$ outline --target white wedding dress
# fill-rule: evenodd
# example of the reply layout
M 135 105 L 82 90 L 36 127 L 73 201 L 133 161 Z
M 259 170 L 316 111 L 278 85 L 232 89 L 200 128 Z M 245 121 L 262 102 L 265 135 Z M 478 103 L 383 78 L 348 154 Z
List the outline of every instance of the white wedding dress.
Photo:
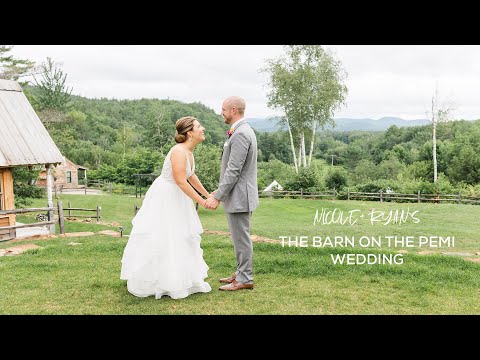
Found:
M 180 147 L 187 158 L 187 179 L 195 172 L 195 160 L 192 169 L 185 149 L 178 144 L 171 148 L 165 159 L 161 174 L 153 183 L 146 193 L 142 206 L 132 221 L 133 227 L 123 255 L 120 279 L 127 280 L 127 288 L 130 293 L 139 297 L 145 297 L 154 295 L 156 299 L 166 295 L 174 299 L 184 298 L 191 294 L 199 292 L 205 293 L 211 291 L 210 285 L 206 282 L 208 267 L 203 258 L 203 251 L 200 246 L 203 229 L 193 202 L 180 188 L 173 179 L 172 169 L 170 157 L 174 148 Z

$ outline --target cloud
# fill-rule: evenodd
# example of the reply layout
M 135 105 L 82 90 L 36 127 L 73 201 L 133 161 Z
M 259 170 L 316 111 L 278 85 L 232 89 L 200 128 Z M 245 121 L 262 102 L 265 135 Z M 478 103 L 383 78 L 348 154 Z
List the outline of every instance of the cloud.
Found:
M 73 87 L 73 93 L 87 97 L 128 99 L 151 98 L 168 98 L 188 102 L 201 102 L 219 113 L 223 98 L 232 95 L 239 95 L 247 98 L 247 117 L 265 117 L 280 114 L 267 107 L 267 74 L 258 71 L 265 66 L 265 60 L 277 57 L 284 53 L 281 45 L 126 45 L 120 46 L 98 45 L 19 45 L 14 47 L 13 54 L 18 57 L 30 59 L 39 63 L 49 57 L 63 64 L 62 68 L 67 74 L 68 85 Z M 448 45 L 441 46 L 421 45 L 326 45 L 342 63 L 348 74 L 346 82 L 349 92 L 346 106 L 335 114 L 336 117 L 375 118 L 386 116 L 396 116 L 410 119 L 423 118 L 437 83 L 442 96 L 459 105 L 456 113 L 459 118 L 472 119 L 480 118 L 480 106 L 477 101 L 477 89 L 480 78 L 480 46 Z

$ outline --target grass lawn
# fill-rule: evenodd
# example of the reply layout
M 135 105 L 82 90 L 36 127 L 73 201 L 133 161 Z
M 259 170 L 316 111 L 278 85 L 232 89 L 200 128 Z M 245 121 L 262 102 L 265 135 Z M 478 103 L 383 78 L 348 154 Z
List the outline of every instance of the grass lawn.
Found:
M 378 249 L 346 248 L 284 247 L 280 244 L 254 243 L 255 289 L 232 292 L 218 292 L 218 278 L 230 275 L 235 267 L 235 257 L 230 238 L 224 235 L 204 234 L 201 239 L 205 260 L 210 268 L 208 281 L 214 290 L 207 294 L 196 294 L 181 300 L 145 298 L 137 298 L 127 292 L 126 282 L 119 279 L 122 255 L 127 239 L 98 235 L 86 237 L 22 241 L 43 247 L 18 256 L 0 257 L 0 314 L 480 314 L 480 264 L 465 261 L 461 257 L 436 254 L 425 256 L 414 254 L 419 250 L 480 252 L 480 207 L 467 205 L 403 204 L 351 201 L 328 201 L 264 199 L 252 218 L 252 233 L 278 240 L 278 236 L 383 236 L 388 235 L 421 236 L 455 236 L 455 248 L 410 247 L 402 265 L 377 264 L 373 265 L 334 265 L 329 254 L 362 253 L 380 253 Z M 102 221 L 120 223 L 130 232 L 134 204 L 141 205 L 141 199 L 119 196 L 62 195 L 64 205 L 69 199 L 74 207 L 89 207 L 102 206 Z M 358 219 L 355 225 L 328 224 L 314 224 L 316 209 L 336 209 L 346 212 L 357 209 L 359 214 L 367 214 L 372 207 L 385 213 L 409 208 L 410 212 L 417 210 L 418 224 L 410 220 L 402 224 L 370 223 L 366 217 Z M 214 212 L 199 209 L 200 217 L 205 229 L 229 231 L 222 209 Z M 76 231 L 78 225 L 94 231 L 114 227 L 92 224 L 66 223 L 67 232 Z M 2 242 L 0 249 L 19 244 Z M 44 206 L 45 200 L 41 199 L 31 206 Z M 70 241 L 81 242 L 78 246 L 67 246 Z M 383 249 L 382 253 L 388 254 L 390 249 Z

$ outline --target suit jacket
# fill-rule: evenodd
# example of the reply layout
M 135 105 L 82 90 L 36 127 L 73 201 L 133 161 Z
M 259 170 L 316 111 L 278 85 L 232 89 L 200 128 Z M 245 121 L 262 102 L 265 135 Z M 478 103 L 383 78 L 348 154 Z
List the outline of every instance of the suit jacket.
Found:
M 247 122 L 243 121 L 225 143 L 222 158 L 219 186 L 214 195 L 217 200 L 222 201 L 225 212 L 231 213 L 242 212 L 250 212 L 256 209 L 259 203 L 258 196 L 257 173 L 257 143 L 255 134 L 253 130 Z

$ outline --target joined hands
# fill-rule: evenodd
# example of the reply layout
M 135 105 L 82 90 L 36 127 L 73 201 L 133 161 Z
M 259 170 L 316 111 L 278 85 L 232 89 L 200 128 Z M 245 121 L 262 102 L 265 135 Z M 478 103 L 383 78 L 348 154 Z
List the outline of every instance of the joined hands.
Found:
M 215 192 L 211 192 L 213 193 L 210 193 L 207 199 L 205 200 L 203 205 L 206 209 L 215 210 L 217 209 L 220 203 L 217 199 L 214 198 L 214 196 Z

